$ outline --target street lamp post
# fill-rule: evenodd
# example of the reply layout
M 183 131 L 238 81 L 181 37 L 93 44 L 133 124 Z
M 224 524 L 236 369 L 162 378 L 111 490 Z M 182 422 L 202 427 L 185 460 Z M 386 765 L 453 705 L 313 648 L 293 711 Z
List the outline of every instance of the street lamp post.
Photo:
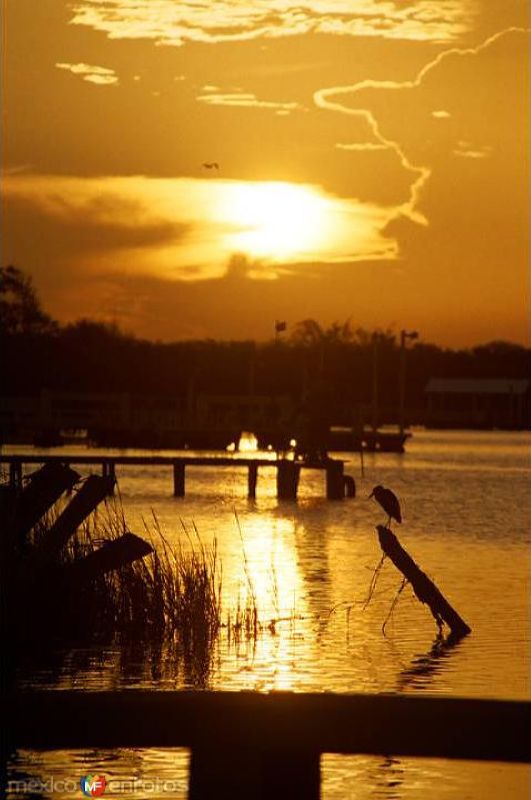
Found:
M 418 339 L 419 335 L 418 331 L 407 331 L 403 329 L 400 334 L 400 354 L 399 377 L 399 424 L 400 436 L 403 437 L 405 428 L 405 403 L 406 381 L 406 343 L 408 339 Z

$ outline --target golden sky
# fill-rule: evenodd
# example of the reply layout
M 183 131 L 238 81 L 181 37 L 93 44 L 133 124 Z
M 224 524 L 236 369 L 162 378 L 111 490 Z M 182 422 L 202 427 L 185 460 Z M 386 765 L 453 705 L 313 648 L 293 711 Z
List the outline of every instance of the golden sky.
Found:
M 276 318 L 295 321 L 312 316 L 324 323 L 351 318 L 353 326 L 417 328 L 425 340 L 454 346 L 501 338 L 524 342 L 527 334 L 527 4 L 522 0 L 118 0 L 3 0 L 3 263 L 13 263 L 31 273 L 47 311 L 64 321 L 84 316 L 115 321 L 137 335 L 168 340 L 185 337 L 269 338 Z

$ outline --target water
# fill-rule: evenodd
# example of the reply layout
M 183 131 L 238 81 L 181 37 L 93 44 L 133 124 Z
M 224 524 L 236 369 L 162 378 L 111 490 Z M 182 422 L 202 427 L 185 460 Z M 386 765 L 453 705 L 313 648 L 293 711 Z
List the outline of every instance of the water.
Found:
M 346 454 L 347 470 L 357 481 L 357 498 L 340 503 L 324 501 L 324 474 L 303 471 L 299 503 L 278 503 L 275 497 L 275 469 L 260 469 L 256 501 L 246 500 L 246 471 L 238 468 L 188 468 L 186 499 L 171 498 L 171 474 L 167 468 L 119 467 L 117 473 L 129 528 L 140 534 L 152 508 L 169 540 L 186 542 L 182 522 L 190 529 L 193 520 L 205 544 L 216 538 L 223 569 L 223 600 L 225 609 L 233 608 L 238 594 L 244 598 L 250 577 L 263 621 L 282 618 L 273 632 L 265 630 L 255 643 L 230 644 L 222 637 L 210 670 L 197 675 L 173 663 L 155 664 L 141 652 L 122 653 L 118 648 L 98 648 L 61 654 L 52 670 L 48 665 L 20 676 L 22 685 L 68 688 L 150 687 L 162 690 L 188 688 L 355 692 L 401 692 L 513 699 L 528 698 L 529 637 L 527 587 L 529 574 L 528 437 L 523 433 L 416 432 L 405 455 L 365 454 L 365 476 L 361 478 L 358 454 Z M 434 760 L 323 756 L 323 798 L 379 798 L 405 800 L 418 797 L 471 799 L 528 798 L 529 774 L 527 767 Z M 404 547 L 431 577 L 474 631 L 451 650 L 437 648 L 435 621 L 407 587 L 392 613 L 388 615 L 401 581 L 393 565 L 385 564 L 371 603 L 363 609 L 373 571 L 381 555 L 374 527 L 385 519 L 375 502 L 365 500 L 376 482 L 391 487 L 401 499 L 404 521 L 396 530 Z M 182 751 L 137 750 L 105 752 L 20 753 L 15 771 L 43 778 L 76 779 L 85 772 L 152 781 L 136 796 L 185 796 L 187 757 Z M 177 782 L 171 795 L 161 784 L 164 780 Z M 44 790 L 39 797 L 61 796 Z

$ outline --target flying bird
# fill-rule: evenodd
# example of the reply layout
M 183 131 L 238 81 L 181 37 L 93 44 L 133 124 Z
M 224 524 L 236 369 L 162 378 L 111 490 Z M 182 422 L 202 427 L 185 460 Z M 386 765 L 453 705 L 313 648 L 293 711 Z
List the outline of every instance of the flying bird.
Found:
M 391 519 L 395 519 L 399 523 L 403 522 L 402 521 L 400 506 L 398 499 L 392 491 L 380 485 L 376 485 L 369 496 L 369 500 L 373 495 L 375 499 L 384 510 L 388 516 L 387 526 L 390 524 Z
M 205 169 L 214 169 L 219 170 L 219 163 L 217 162 L 203 162 L 202 165 Z

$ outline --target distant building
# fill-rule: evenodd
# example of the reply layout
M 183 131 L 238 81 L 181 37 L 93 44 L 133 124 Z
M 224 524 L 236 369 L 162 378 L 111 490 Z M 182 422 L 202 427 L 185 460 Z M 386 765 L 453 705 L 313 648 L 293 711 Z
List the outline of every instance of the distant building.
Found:
M 530 380 L 495 379 L 446 379 L 432 378 L 427 385 L 425 391 L 427 398 L 428 409 L 426 422 L 429 426 L 436 427 L 523 429 L 530 428 Z

